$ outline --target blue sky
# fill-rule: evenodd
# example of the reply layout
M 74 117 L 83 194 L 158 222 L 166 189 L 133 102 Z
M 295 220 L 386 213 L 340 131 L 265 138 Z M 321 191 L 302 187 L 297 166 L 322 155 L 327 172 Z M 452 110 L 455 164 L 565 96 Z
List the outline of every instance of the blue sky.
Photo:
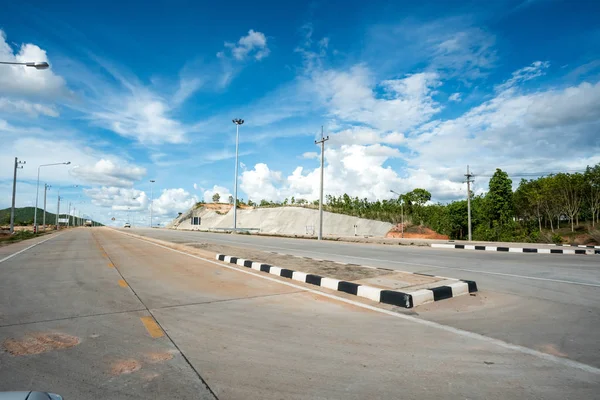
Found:
M 233 192 L 235 139 L 234 118 L 241 118 L 239 196 L 248 200 L 318 197 L 318 149 L 314 144 L 322 125 L 331 139 L 326 145 L 325 193 L 389 199 L 390 189 L 405 192 L 420 186 L 432 192 L 434 200 L 447 201 L 466 196 L 463 175 L 468 163 L 476 174 L 476 192 L 486 191 L 488 176 L 498 167 L 508 171 L 516 185 L 522 173 L 580 170 L 600 161 L 600 50 L 599 5 L 594 1 L 566 2 L 555 0 L 486 1 L 412 1 L 236 2 L 159 1 L 141 6 L 133 2 L 11 2 L 4 5 L 0 23 L 0 60 L 48 61 L 52 68 L 42 71 L 3 65 L 0 73 L 1 207 L 9 206 L 13 157 L 28 161 L 19 174 L 18 206 L 34 205 L 37 165 L 69 160 L 72 165 L 42 168 L 42 181 L 63 189 L 64 199 L 107 223 L 114 216 L 120 224 L 129 207 L 140 223 L 146 223 L 150 201 L 150 179 L 156 180 L 153 191 L 155 213 L 162 223 L 200 199 L 209 199 L 215 191 L 224 198 Z

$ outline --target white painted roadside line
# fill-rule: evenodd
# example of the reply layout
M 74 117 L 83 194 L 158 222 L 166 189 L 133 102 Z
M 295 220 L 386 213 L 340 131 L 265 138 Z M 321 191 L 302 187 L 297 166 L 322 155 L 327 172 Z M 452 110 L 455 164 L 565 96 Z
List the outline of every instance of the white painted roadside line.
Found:
M 332 299 L 397 318 L 403 319 L 412 322 L 472 339 L 499 346 L 506 349 L 529 355 L 564 366 L 581 370 L 590 373 L 600 375 L 600 369 L 593 366 L 542 352 L 522 346 L 513 344 L 497 339 L 434 322 L 414 317 L 409 315 L 401 314 L 352 300 L 347 299 L 280 280 L 231 266 L 165 246 L 115 230 L 113 231 L 150 244 L 159 247 L 222 267 L 267 280 Z
M 0 259 L 0 263 L 4 262 L 36 246 L 46 242 L 50 240 L 63 234 L 64 233 L 60 233 L 56 234 L 51 234 L 49 238 L 46 239 L 36 243 L 19 251 L 12 254 L 2 259 Z

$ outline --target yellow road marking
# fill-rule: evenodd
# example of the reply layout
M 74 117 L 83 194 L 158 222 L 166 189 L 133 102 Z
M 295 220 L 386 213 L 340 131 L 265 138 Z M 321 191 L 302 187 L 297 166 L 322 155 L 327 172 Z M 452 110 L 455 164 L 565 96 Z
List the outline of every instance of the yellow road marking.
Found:
M 128 285 L 125 280 L 121 279 L 118 282 L 119 286 L 123 287 L 124 288 L 128 287 Z
M 108 267 L 110 268 L 114 268 L 114 265 L 112 263 L 108 263 Z
M 152 316 L 146 316 L 140 318 L 145 327 L 152 338 L 156 338 L 164 336 L 164 333 Z

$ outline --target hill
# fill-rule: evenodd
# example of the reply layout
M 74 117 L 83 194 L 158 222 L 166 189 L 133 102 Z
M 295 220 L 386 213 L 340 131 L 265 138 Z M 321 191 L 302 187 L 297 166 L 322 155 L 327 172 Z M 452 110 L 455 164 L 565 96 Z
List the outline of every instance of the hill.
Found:
M 14 222 L 16 226 L 22 226 L 33 225 L 35 209 L 35 207 L 23 207 L 21 208 L 15 208 L 15 218 Z M 8 226 L 10 223 L 10 215 L 11 209 L 7 208 L 0 211 L 0 226 Z M 56 220 L 56 214 L 46 211 L 46 225 L 54 225 Z M 38 225 L 41 225 L 43 221 L 43 209 L 38 208 L 37 213 L 37 221 Z M 67 214 L 60 213 L 60 218 L 67 218 Z
M 248 208 L 238 209 L 237 216 L 238 228 L 269 234 L 298 235 L 314 236 L 318 233 L 319 213 L 317 209 L 290 206 L 282 207 L 272 207 Z M 233 209 L 231 205 L 224 204 L 212 205 L 195 206 L 175 219 L 172 223 L 166 226 L 170 228 L 188 230 L 227 230 L 233 226 Z M 323 231 L 325 236 L 369 236 L 384 237 L 393 225 L 386 222 L 333 213 L 325 211 L 323 221 Z M 194 216 L 199 225 L 192 225 Z

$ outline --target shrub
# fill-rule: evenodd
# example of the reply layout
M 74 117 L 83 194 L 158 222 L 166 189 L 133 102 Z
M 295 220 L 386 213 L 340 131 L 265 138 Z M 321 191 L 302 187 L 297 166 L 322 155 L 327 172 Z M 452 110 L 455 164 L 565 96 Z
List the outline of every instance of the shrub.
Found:
M 562 242 L 562 236 L 556 233 L 555 232 L 552 236 L 552 242 L 556 244 L 561 244 Z

